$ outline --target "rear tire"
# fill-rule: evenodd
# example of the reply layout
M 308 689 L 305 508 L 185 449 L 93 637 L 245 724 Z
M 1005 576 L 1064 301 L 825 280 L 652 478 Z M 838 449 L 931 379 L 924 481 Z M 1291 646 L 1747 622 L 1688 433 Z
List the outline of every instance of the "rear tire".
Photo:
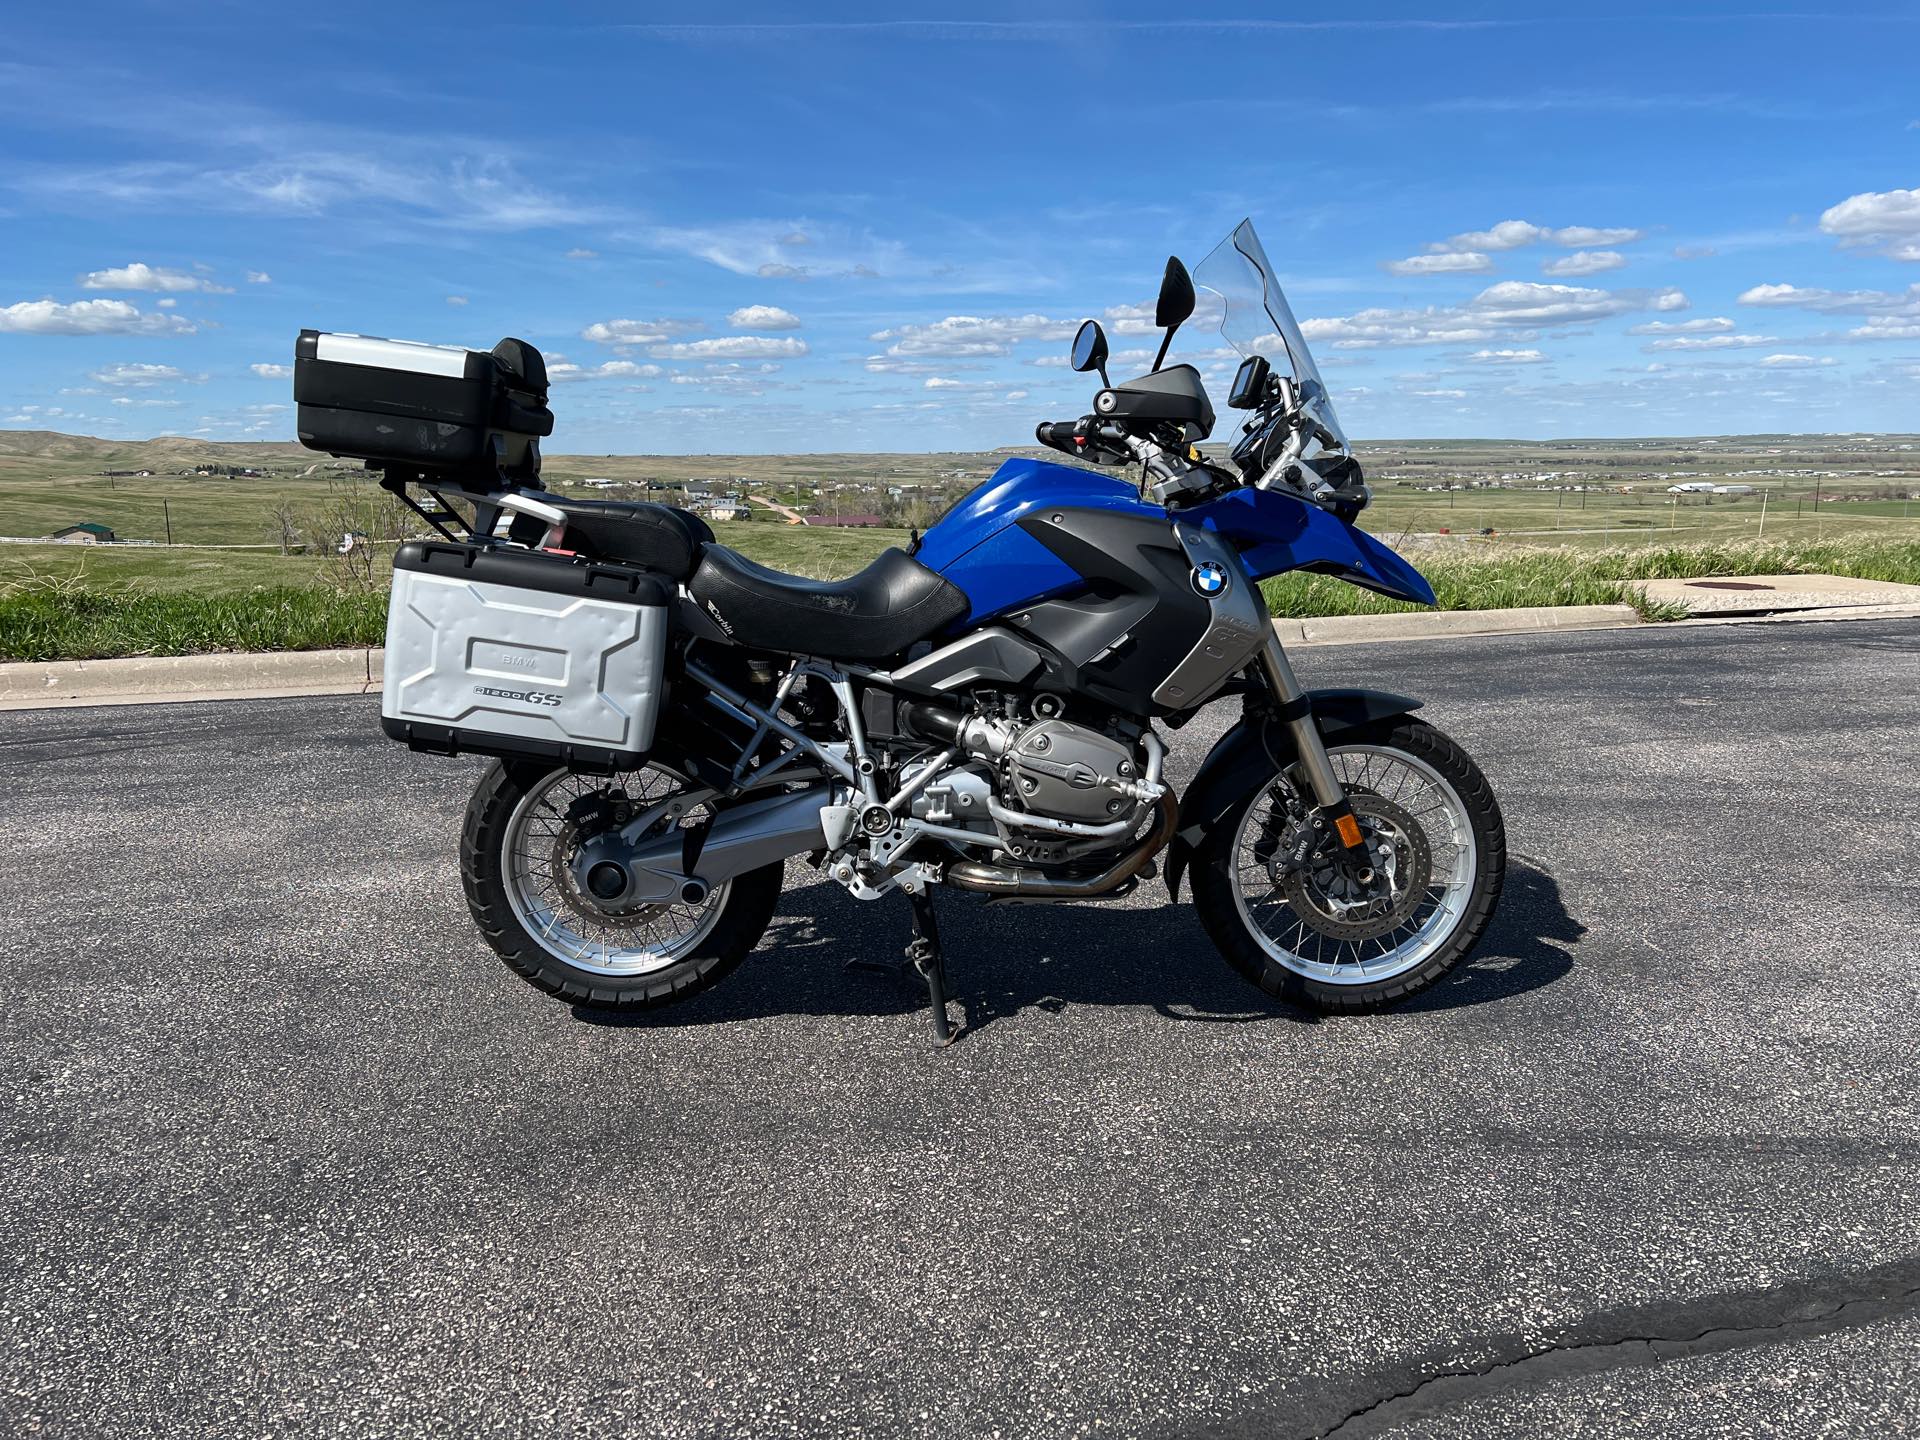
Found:
M 539 911 L 528 902 L 524 864 L 516 865 L 515 854 L 521 842 L 514 832 L 525 807 L 568 777 L 568 772 L 544 765 L 494 762 L 469 802 L 462 836 L 461 865 L 466 899 L 481 934 L 510 969 L 538 988 L 574 1005 L 641 1010 L 684 1001 L 717 983 L 750 953 L 769 925 L 782 887 L 784 864 L 774 863 L 724 882 L 706 901 L 718 914 L 701 914 L 681 947 L 662 946 L 658 964 L 649 968 L 645 952 L 632 961 L 633 973 L 615 973 L 611 964 L 592 967 L 534 931 L 527 917 Z M 571 777 L 582 783 L 612 785 L 631 778 L 623 775 L 601 782 L 599 777 Z M 651 767 L 634 775 L 671 774 L 660 767 Z
M 1296 929 L 1302 919 L 1263 874 L 1250 839 L 1267 821 L 1253 810 L 1269 798 L 1278 775 L 1269 777 L 1223 816 L 1196 847 L 1192 874 L 1196 906 L 1205 931 L 1234 969 L 1267 993 L 1327 1013 L 1371 1012 L 1406 999 L 1436 982 L 1470 953 L 1490 922 L 1503 885 L 1506 849 L 1502 816 L 1491 788 L 1468 753 L 1436 728 L 1402 716 L 1344 733 L 1328 750 L 1351 793 L 1368 788 L 1367 776 L 1396 774 L 1395 765 L 1419 785 L 1431 786 L 1431 800 L 1406 795 L 1406 779 L 1393 794 L 1377 794 L 1379 816 L 1397 815 L 1403 824 L 1430 802 L 1455 840 L 1456 868 L 1471 874 L 1454 887 L 1436 886 L 1431 930 L 1420 928 L 1421 905 L 1411 906 L 1406 921 L 1377 940 L 1351 942 L 1359 960 L 1343 965 L 1337 944 L 1331 963 L 1320 931 Z M 1423 867 L 1448 846 L 1445 838 L 1430 842 L 1424 818 L 1419 843 L 1402 851 Z M 1367 976 L 1366 950 L 1375 945 L 1384 951 L 1372 960 L 1378 978 Z

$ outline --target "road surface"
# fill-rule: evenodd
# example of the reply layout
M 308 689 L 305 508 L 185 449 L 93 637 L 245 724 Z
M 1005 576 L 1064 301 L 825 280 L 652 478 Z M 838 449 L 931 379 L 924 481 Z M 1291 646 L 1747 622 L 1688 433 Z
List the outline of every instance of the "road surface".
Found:
M 1920 845 L 1920 627 L 1902 622 L 1643 630 L 1311 649 L 1298 657 L 1309 684 L 1369 683 L 1426 696 L 1429 716 L 1476 750 L 1505 802 L 1515 863 L 1499 919 L 1471 968 L 1398 1013 L 1314 1023 L 1243 986 L 1156 883 L 1117 906 L 990 908 L 956 897 L 942 911 L 968 1034 L 934 1054 L 911 992 L 842 968 L 849 956 L 898 953 L 904 903 L 859 904 L 802 869 L 764 949 L 719 989 L 646 1025 L 599 1024 L 526 988 L 476 941 L 454 878 L 458 817 L 477 766 L 413 756 L 378 737 L 372 700 L 339 698 L 0 714 L 5 1110 L 0 1239 L 0 1431 L 65 1436 L 622 1434 L 1596 1436 L 1885 1434 L 1920 1428 Z M 1229 715 L 1178 732 L 1171 772 L 1183 781 Z

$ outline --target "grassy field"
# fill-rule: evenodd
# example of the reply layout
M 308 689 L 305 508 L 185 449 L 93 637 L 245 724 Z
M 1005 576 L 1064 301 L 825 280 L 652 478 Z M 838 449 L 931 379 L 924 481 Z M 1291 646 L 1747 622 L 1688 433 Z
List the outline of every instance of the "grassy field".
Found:
M 1443 609 L 1636 601 L 1635 579 L 1818 569 L 1863 577 L 1920 581 L 1920 441 L 1904 436 L 1750 436 L 1686 440 L 1381 442 L 1361 448 L 1376 497 L 1363 526 L 1408 553 L 1430 579 Z M 91 546 L 0 543 L 0 658 L 27 659 L 376 642 L 386 546 L 360 576 L 346 575 L 331 550 L 343 528 L 403 536 L 418 525 L 385 512 L 359 469 L 286 444 L 219 444 L 181 439 L 111 442 L 39 432 L 0 432 L 0 536 L 38 536 L 83 520 L 111 526 L 121 540 L 176 543 Z M 557 492 L 688 502 L 702 495 L 762 495 L 815 515 L 883 513 L 924 522 L 1019 451 L 972 455 L 550 456 L 544 472 Z M 715 524 L 719 540 L 774 568 L 822 578 L 845 576 L 909 533 L 903 528 L 792 527 L 757 505 L 751 521 Z M 1297 576 L 1267 583 L 1275 614 L 1305 616 L 1412 608 L 1322 577 Z M 1738 496 L 1670 495 L 1667 486 L 1691 481 L 1754 485 L 1756 493 Z
M 105 656 L 315 648 L 379 643 L 384 630 L 385 594 L 378 588 L 353 593 L 318 584 L 231 589 L 167 588 L 42 572 L 0 586 L 0 660 L 87 659 Z M 1502 551 L 1491 548 L 1443 554 L 1423 565 L 1442 609 L 1492 609 L 1546 605 L 1632 602 L 1647 619 L 1680 619 L 1680 611 L 1649 605 L 1635 582 L 1653 578 L 1774 573 L 1827 573 L 1920 584 L 1920 541 L 1844 541 L 1593 550 Z M 1263 587 L 1274 615 L 1297 617 L 1403 611 L 1421 608 L 1379 597 L 1329 577 L 1301 575 L 1268 581 Z M 863 534 L 835 538 L 877 545 L 880 537 Z
M 1654 579 L 1765 574 L 1824 573 L 1920 585 L 1920 540 L 1855 539 L 1737 542 L 1605 549 L 1561 548 L 1525 550 L 1480 545 L 1420 554 L 1414 558 L 1436 593 L 1437 608 L 1448 610 L 1630 603 L 1647 619 L 1682 619 L 1682 611 L 1649 604 L 1636 582 Z M 1263 588 L 1273 615 L 1299 618 L 1345 614 L 1409 612 L 1423 607 L 1382 597 L 1327 576 L 1293 575 L 1266 581 Z

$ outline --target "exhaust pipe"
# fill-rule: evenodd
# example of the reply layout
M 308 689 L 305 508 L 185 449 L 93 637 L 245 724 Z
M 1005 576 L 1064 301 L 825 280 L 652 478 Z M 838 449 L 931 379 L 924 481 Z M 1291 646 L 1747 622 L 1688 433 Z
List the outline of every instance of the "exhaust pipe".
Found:
M 1094 876 L 1066 878 L 1029 868 L 993 865 L 971 861 L 950 862 L 945 869 L 946 882 L 957 887 L 998 896 L 1047 899 L 1085 899 L 1105 895 L 1139 874 L 1161 849 L 1169 843 L 1177 826 L 1178 802 L 1170 790 L 1158 801 L 1158 817 L 1152 829 L 1137 847 L 1120 857 L 1106 870 Z

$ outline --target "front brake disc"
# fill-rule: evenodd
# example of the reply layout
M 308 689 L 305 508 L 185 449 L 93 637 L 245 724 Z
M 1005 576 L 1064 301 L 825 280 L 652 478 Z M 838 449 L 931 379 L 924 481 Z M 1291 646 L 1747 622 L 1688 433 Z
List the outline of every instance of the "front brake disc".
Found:
M 1353 790 L 1348 797 L 1372 856 L 1373 879 L 1363 882 L 1342 850 L 1316 854 L 1306 866 L 1282 877 L 1279 887 L 1293 913 L 1312 930 L 1333 940 L 1363 941 L 1386 935 L 1403 925 L 1419 906 L 1433 875 L 1430 848 L 1423 829 L 1406 810 L 1366 790 Z

